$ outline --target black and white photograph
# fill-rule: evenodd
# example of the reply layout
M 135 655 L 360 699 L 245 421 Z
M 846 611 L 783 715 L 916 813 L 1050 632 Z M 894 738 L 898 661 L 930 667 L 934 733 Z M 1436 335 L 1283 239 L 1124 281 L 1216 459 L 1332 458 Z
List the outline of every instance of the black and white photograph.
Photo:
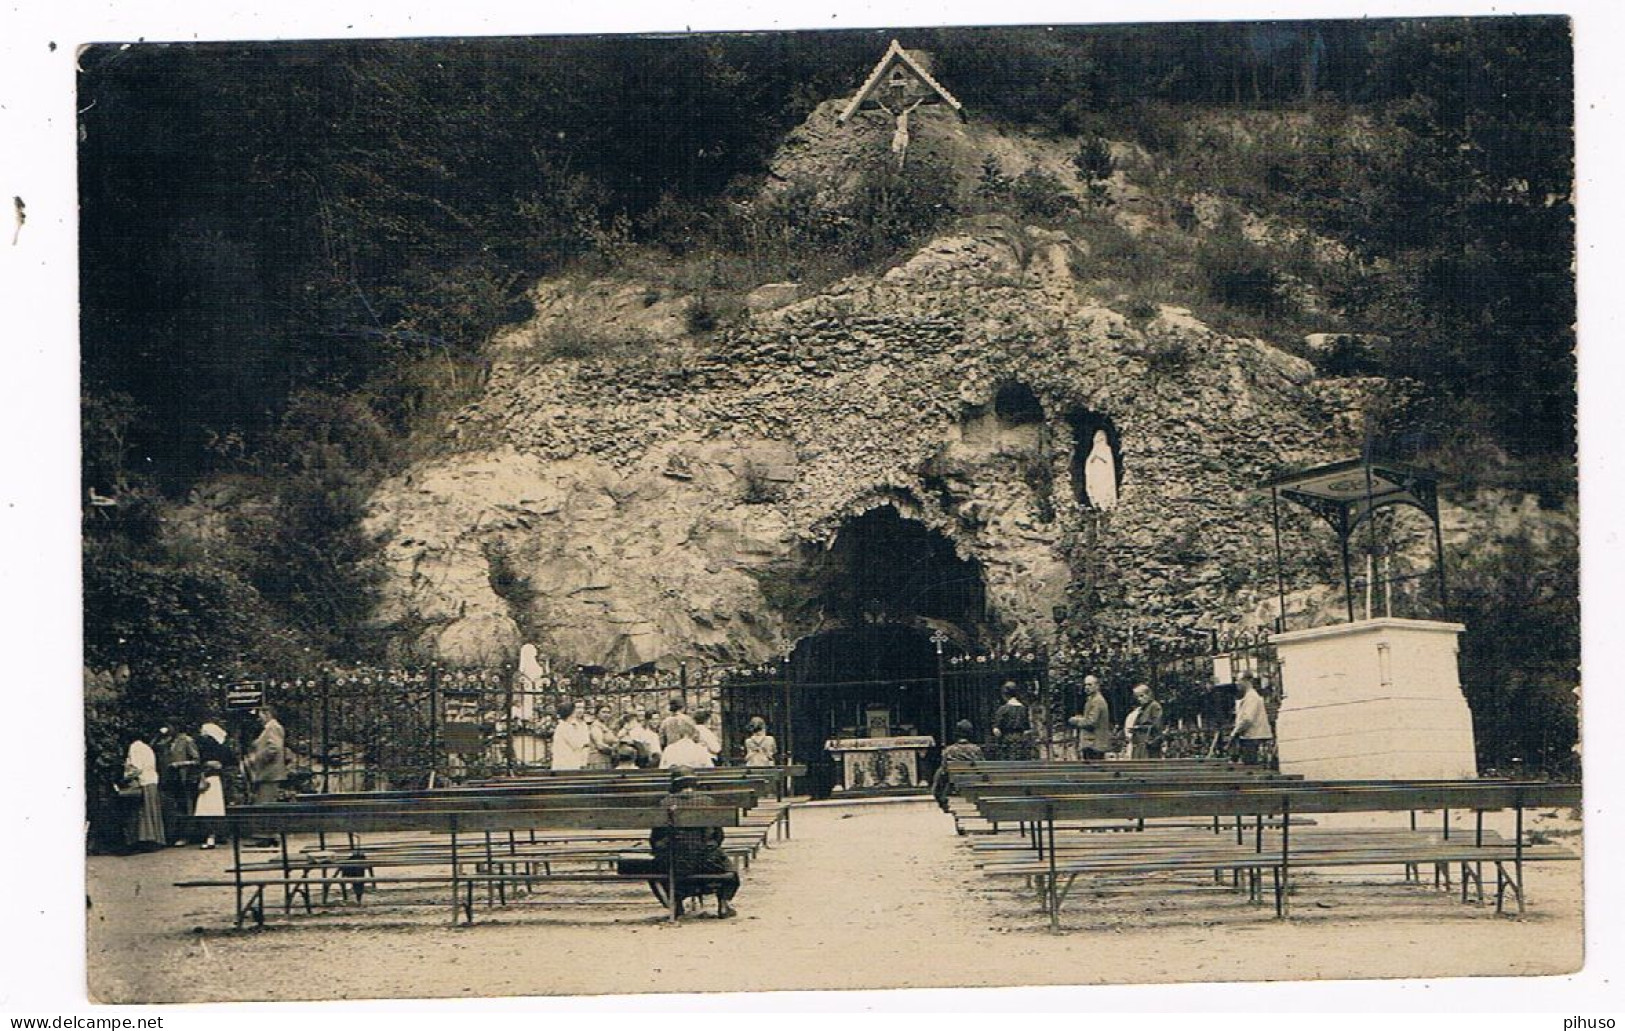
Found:
M 724 31 L 73 40 L 77 298 L 81 727 L 53 729 L 57 748 L 82 747 L 83 840 L 31 844 L 45 856 L 84 854 L 84 993 L 96 1005 L 1574 976 L 1587 965 L 1589 781 L 1583 795 L 1575 20 L 1554 14 L 1091 23 L 1068 22 Z M 7 203 L 13 248 L 50 216 L 19 195 Z

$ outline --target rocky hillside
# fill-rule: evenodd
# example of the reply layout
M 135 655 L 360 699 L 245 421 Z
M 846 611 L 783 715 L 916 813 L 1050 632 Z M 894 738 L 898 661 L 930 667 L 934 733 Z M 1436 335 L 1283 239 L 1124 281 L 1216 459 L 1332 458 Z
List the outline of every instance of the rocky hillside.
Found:
M 1089 239 L 995 213 L 964 219 L 893 265 L 809 291 L 796 283 L 767 283 L 748 293 L 748 313 L 723 333 L 696 333 L 686 316 L 696 299 L 638 277 L 548 280 L 535 287 L 536 317 L 491 342 L 492 372 L 484 394 L 448 427 L 449 452 L 386 483 L 373 497 L 369 529 L 387 539 L 388 581 L 380 617 L 415 655 L 455 662 L 509 661 L 524 640 L 568 661 L 617 667 L 690 658 L 760 662 L 837 618 L 804 581 L 853 518 L 886 506 L 943 539 L 979 568 L 986 589 L 986 625 L 967 632 L 984 646 L 1049 640 L 1053 608 L 1066 604 L 1076 622 L 1170 628 L 1254 623 L 1275 594 L 1268 499 L 1253 488 L 1269 473 L 1357 452 L 1366 402 L 1397 389 L 1379 380 L 1317 376 L 1313 365 L 1264 341 L 1217 332 L 1186 308 L 1165 304 L 1128 313 L 1096 295 Z M 773 164 L 766 192 L 808 187 L 833 205 L 889 136 L 879 118 L 836 127 L 832 102 L 790 136 Z M 981 156 L 994 153 L 1012 173 L 1040 167 L 1062 184 L 1067 143 L 1009 136 L 935 112 L 918 120 L 908 161 L 951 166 L 959 192 L 972 190 Z M 1125 159 L 1111 181 L 1111 218 L 1130 232 L 1151 232 L 1167 204 L 1148 201 Z M 1326 563 L 1326 534 L 1289 512 L 1292 582 L 1310 583 Z M 1115 466 L 1117 497 L 1091 498 L 1084 466 L 1101 430 Z M 625 344 L 587 357 L 561 357 L 558 342 L 586 336 Z M 1325 589 L 1296 592 L 1297 605 L 1326 605 Z M 1483 521 L 1452 515 L 1454 533 Z M 1291 232 L 1253 220 L 1253 233 Z

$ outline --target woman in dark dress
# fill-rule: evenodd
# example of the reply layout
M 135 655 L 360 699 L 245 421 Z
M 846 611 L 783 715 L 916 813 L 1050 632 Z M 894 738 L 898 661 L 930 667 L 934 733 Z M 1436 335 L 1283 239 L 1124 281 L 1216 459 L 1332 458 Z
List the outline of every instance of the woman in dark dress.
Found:
M 994 758 L 1011 761 L 1029 761 L 1037 758 L 1037 751 L 1033 733 L 1030 712 L 1020 699 L 1018 689 L 1013 682 L 1006 682 L 1001 689 L 1005 701 L 995 713 L 992 722 Z

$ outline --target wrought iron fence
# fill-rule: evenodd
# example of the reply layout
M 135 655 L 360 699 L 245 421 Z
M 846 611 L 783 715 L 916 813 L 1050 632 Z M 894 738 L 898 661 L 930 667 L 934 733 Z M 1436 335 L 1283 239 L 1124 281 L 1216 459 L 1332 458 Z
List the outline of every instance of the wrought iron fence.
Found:
M 1123 718 L 1135 706 L 1132 691 L 1135 684 L 1146 683 L 1162 704 L 1168 729 L 1163 754 L 1172 758 L 1215 754 L 1233 720 L 1235 696 L 1231 687 L 1244 671 L 1256 674 L 1273 724 L 1282 695 L 1279 661 L 1269 639 L 1274 628 L 1261 628 L 1131 637 L 1119 642 L 1091 642 L 1061 650 L 1056 656 L 1049 708 L 1058 715 L 1048 722 L 1047 755 L 1060 760 L 1077 756 L 1075 734 L 1067 725 L 1064 717 L 1083 711 L 1083 677 L 1089 673 L 1098 677 L 1111 714 L 1116 749 L 1126 749 L 1121 732 Z
M 584 670 L 528 677 L 510 667 L 456 668 L 432 666 L 331 669 L 309 677 L 266 677 L 252 682 L 265 703 L 274 707 L 285 729 L 293 764 L 290 788 L 314 791 L 352 791 L 423 787 L 429 784 L 545 768 L 551 761 L 551 741 L 558 705 L 567 699 L 597 718 L 606 711 L 612 726 L 633 710 L 665 716 L 671 697 L 683 697 L 690 711 L 719 708 L 726 671 L 707 668 L 625 673 Z M 229 694 L 243 684 L 218 684 L 218 701 L 242 747 L 253 738 L 254 726 L 246 707 L 233 710 Z
M 543 768 L 549 764 L 558 704 L 566 700 L 613 724 L 632 711 L 664 717 L 671 697 L 682 697 L 691 712 L 708 707 L 715 714 L 725 762 L 739 762 L 751 717 L 766 720 L 780 761 L 809 760 L 821 741 L 795 741 L 794 692 L 818 686 L 790 683 L 788 665 L 766 664 L 752 667 L 689 667 L 621 673 L 588 668 L 526 676 L 512 667 L 458 668 L 436 666 L 332 668 L 313 676 L 260 678 L 255 691 L 278 710 L 293 758 L 292 788 L 313 791 L 352 791 L 409 788 Z M 1074 758 L 1076 736 L 1065 721 L 1082 709 L 1082 675 L 1099 675 L 1117 728 L 1132 706 L 1132 685 L 1147 682 L 1163 703 L 1170 730 L 1167 755 L 1204 755 L 1232 718 L 1234 695 L 1215 686 L 1231 684 L 1244 669 L 1257 673 L 1273 719 L 1280 697 L 1279 665 L 1265 629 L 1253 631 L 1064 650 L 1052 658 L 1041 652 L 941 655 L 935 685 L 922 681 L 917 688 L 937 691 L 939 726 L 919 730 L 951 741 L 954 725 L 969 720 L 977 739 L 986 741 L 1003 683 L 1014 682 L 1029 705 L 1044 757 Z M 246 746 L 256 728 L 245 707 L 233 710 L 230 700 L 242 684 L 219 683 L 218 699 L 240 744 Z

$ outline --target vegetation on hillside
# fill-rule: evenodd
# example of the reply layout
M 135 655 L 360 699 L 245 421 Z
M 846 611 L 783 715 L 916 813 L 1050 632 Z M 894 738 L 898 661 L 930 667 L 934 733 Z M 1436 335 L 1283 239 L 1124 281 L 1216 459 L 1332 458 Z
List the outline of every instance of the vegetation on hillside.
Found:
M 369 487 L 420 452 L 424 428 L 481 386 L 485 338 L 529 312 L 524 290 L 544 274 L 655 263 L 691 269 L 701 297 L 687 312 L 691 332 L 719 332 L 740 310 L 729 298 L 769 278 L 814 281 L 890 260 L 957 215 L 943 169 L 897 173 L 879 161 L 843 210 L 819 210 L 794 189 L 750 205 L 771 151 L 820 101 L 851 92 L 892 36 L 935 55 L 935 68 L 976 118 L 1069 141 L 1086 204 L 1042 176 L 985 166 L 976 204 L 1071 226 L 1092 245 L 1093 273 L 1137 310 L 1159 300 L 1194 306 L 1219 323 L 1289 344 L 1307 330 L 1348 329 L 1387 338 L 1369 371 L 1417 379 L 1430 404 L 1378 429 L 1384 452 L 1430 462 L 1461 478 L 1533 487 L 1556 505 L 1575 495 L 1571 54 L 1566 20 L 1512 18 L 710 36 L 92 47 L 80 57 L 84 486 L 117 504 L 85 507 L 86 665 L 133 672 L 122 716 L 201 702 L 190 688 L 199 670 L 365 657 L 377 644 L 367 625 L 379 572 L 359 520 Z M 1109 219 L 1107 140 L 1135 143 L 1151 158 L 1142 188 L 1168 205 L 1166 220 L 1134 237 Z M 199 493 L 226 492 L 229 516 L 205 535 L 173 523 Z M 1539 636 L 1560 613 L 1535 606 L 1500 611 L 1505 640 Z M 1567 638 L 1532 676 L 1571 684 L 1578 651 Z M 1238 213 L 1302 230 L 1293 238 L 1250 234 Z M 1191 203 L 1199 194 L 1220 199 L 1232 214 L 1204 225 Z M 558 343 L 560 355 L 595 353 L 586 337 Z M 1309 236 L 1340 247 L 1333 260 Z

